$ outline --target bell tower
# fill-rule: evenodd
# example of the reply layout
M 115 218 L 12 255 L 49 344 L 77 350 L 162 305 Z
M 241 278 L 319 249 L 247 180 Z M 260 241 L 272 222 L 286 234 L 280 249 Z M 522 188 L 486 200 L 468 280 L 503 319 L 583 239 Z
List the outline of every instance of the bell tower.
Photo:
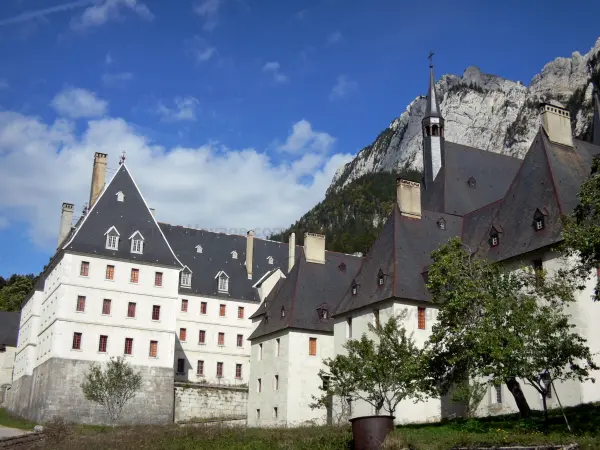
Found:
M 443 164 L 444 158 L 444 118 L 442 117 L 435 89 L 435 83 L 433 67 L 433 52 L 429 54 L 430 66 L 430 75 L 425 114 L 422 120 L 423 142 L 423 153 L 424 175 L 425 186 L 426 190 L 433 183 Z

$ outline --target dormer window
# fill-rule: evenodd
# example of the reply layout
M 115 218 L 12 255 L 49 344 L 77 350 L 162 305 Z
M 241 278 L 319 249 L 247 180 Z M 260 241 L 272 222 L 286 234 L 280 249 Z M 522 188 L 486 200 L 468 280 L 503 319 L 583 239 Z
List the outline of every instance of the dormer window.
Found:
M 470 177 L 467 183 L 470 188 L 476 188 L 476 181 L 474 177 Z
M 220 271 L 215 278 L 219 279 L 218 280 L 218 291 L 222 293 L 227 293 L 228 291 L 228 286 L 229 278 L 227 274 L 223 271 Z
M 192 275 L 191 271 L 186 267 L 185 267 L 181 274 L 181 286 L 184 287 L 191 287 L 191 283 Z
M 345 263 L 343 262 L 341 262 L 338 267 L 341 271 L 345 272 L 347 267 Z
M 197 245 L 195 248 L 197 253 L 201 254 L 203 251 L 203 249 L 201 245 Z
M 130 238 L 129 238 L 131 242 L 131 253 L 142 254 L 143 254 L 144 239 L 140 232 L 136 230 L 135 234 L 134 232 Z
M 444 218 L 440 218 L 437 222 L 437 225 L 439 229 L 443 231 L 446 230 L 446 222 Z
M 284 306 L 282 306 L 281 311 L 281 316 L 282 318 L 286 316 L 286 311 Z
M 328 320 L 329 315 L 328 314 L 328 308 L 326 307 L 319 307 L 321 308 L 317 308 L 318 315 L 320 320 Z
M 357 295 L 357 290 L 358 286 L 356 282 L 353 280 L 351 287 L 351 292 L 353 296 Z
M 236 252 L 235 250 L 231 252 L 232 259 L 238 259 L 238 255 L 237 250 Z
M 380 269 L 378 273 L 378 286 L 383 286 L 384 284 L 384 274 L 382 270 Z
M 124 200 L 125 196 L 123 192 L 119 191 L 116 195 L 117 197 L 117 201 L 120 202 L 124 202 Z
M 269 265 L 273 265 L 274 259 L 272 256 L 268 256 L 267 259 Z
M 490 232 L 490 241 L 489 239 L 490 245 L 491 247 L 495 247 L 499 245 L 499 234 L 497 230 L 496 230 L 493 226 Z
M 120 235 L 114 226 L 113 226 L 105 233 L 106 237 L 106 249 L 113 250 L 118 250 L 119 242 Z
M 538 209 L 535 210 L 533 221 L 533 226 L 535 231 L 539 231 L 544 229 L 545 227 L 545 215 Z

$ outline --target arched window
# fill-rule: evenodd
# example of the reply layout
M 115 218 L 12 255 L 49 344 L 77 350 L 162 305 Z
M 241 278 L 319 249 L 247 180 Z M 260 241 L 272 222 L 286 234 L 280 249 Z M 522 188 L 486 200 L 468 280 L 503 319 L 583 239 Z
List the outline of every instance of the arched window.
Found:
M 433 125 L 432 130 L 432 135 L 434 136 L 438 136 L 439 134 L 439 129 L 438 125 Z
M 424 133 L 426 137 L 429 137 L 431 135 L 430 130 L 430 128 L 427 124 L 424 128 Z

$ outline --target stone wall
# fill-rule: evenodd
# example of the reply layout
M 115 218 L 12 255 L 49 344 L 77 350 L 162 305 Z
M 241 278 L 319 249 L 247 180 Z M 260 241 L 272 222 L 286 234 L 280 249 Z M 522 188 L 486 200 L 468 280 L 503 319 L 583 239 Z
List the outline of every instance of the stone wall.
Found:
M 248 393 L 248 388 L 208 385 L 185 383 L 175 383 L 175 406 L 174 419 L 176 423 L 181 422 L 193 421 L 203 419 L 221 419 L 245 418 L 247 415 Z
M 102 407 L 85 399 L 80 386 L 91 362 L 53 358 L 34 369 L 33 375 L 21 377 L 13 383 L 7 394 L 7 406 L 9 410 L 32 421 L 44 423 L 54 416 L 60 416 L 70 422 L 88 424 L 108 424 L 108 417 Z M 173 422 L 173 370 L 169 368 L 147 367 L 133 367 L 143 374 L 142 388 L 135 397 L 125 405 L 119 424 L 165 424 Z

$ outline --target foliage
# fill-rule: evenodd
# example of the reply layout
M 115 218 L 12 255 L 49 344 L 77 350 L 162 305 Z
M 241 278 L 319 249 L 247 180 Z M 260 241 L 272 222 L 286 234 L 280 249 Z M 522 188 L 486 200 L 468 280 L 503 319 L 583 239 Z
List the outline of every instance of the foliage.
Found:
M 581 278 L 587 280 L 592 272 L 600 265 L 600 157 L 595 157 L 592 163 L 591 174 L 582 185 L 578 194 L 579 203 L 570 216 L 564 217 L 564 243 L 568 252 L 578 260 L 576 271 Z M 600 300 L 600 278 L 598 278 L 594 293 L 594 300 Z
M 31 431 L 36 424 L 25 419 L 12 414 L 7 410 L 3 408 L 0 408 L 0 425 L 5 427 L 21 429 Z
M 44 426 L 44 433 L 49 442 L 56 444 L 60 444 L 72 434 L 72 430 L 68 423 L 62 417 L 56 416 L 51 419 L 51 421 Z
M 33 274 L 23 275 L 14 274 L 7 279 L 0 277 L 0 311 L 20 311 L 23 301 L 33 289 L 36 281 L 36 277 Z
M 84 381 L 81 385 L 85 398 L 103 406 L 106 411 L 113 426 L 117 423 L 125 404 L 134 397 L 141 387 L 142 381 L 142 376 L 140 372 L 136 372 L 125 360 L 124 357 L 111 358 L 107 363 L 104 371 L 99 364 L 93 363 L 85 377 Z
M 326 403 L 328 398 L 335 396 L 342 398 L 360 399 L 372 405 L 378 413 L 382 409 L 393 415 L 399 402 L 410 397 L 418 401 L 432 394 L 426 388 L 422 352 L 413 341 L 412 334 L 408 335 L 401 322 L 407 314 L 402 314 L 391 318 L 385 324 L 369 325 L 369 330 L 375 338 L 369 338 L 365 332 L 359 340 L 352 339 L 343 344 L 347 354 L 341 354 L 324 360 L 325 370 L 320 370 L 319 375 L 324 384 L 320 388 L 324 394 L 316 402 L 315 407 Z
M 473 417 L 486 392 L 486 384 L 473 380 L 460 383 L 453 389 L 452 398 L 453 402 L 461 404 L 465 406 L 467 417 Z
M 517 270 L 508 270 L 501 265 L 475 258 L 468 249 L 463 246 L 457 237 L 432 253 L 433 264 L 429 268 L 428 286 L 434 301 L 441 306 L 428 345 L 430 368 L 438 380 L 444 381 L 445 387 L 466 374 L 472 379 L 483 379 L 496 384 L 507 383 L 518 404 L 526 399 L 517 395 L 508 381 L 518 377 L 535 388 L 543 398 L 544 407 L 550 383 L 556 380 L 575 379 L 581 381 L 590 380 L 590 371 L 597 369 L 585 340 L 574 331 L 575 326 L 569 323 L 569 316 L 564 310 L 566 305 L 574 301 L 574 293 L 578 280 L 568 269 L 561 269 L 552 274 L 523 267 Z M 519 410 L 526 415 L 528 407 Z
M 400 177 L 419 182 L 421 178 L 420 172 L 412 170 L 407 170 L 399 172 L 384 172 L 367 174 L 351 182 L 347 186 L 336 191 L 330 191 L 324 200 L 318 204 L 293 225 L 281 233 L 271 235 L 270 239 L 287 242 L 290 232 L 296 232 L 296 245 L 303 245 L 304 232 L 311 232 L 325 234 L 327 249 L 344 253 L 367 252 L 383 227 L 385 221 L 391 212 L 396 200 L 396 178 Z

